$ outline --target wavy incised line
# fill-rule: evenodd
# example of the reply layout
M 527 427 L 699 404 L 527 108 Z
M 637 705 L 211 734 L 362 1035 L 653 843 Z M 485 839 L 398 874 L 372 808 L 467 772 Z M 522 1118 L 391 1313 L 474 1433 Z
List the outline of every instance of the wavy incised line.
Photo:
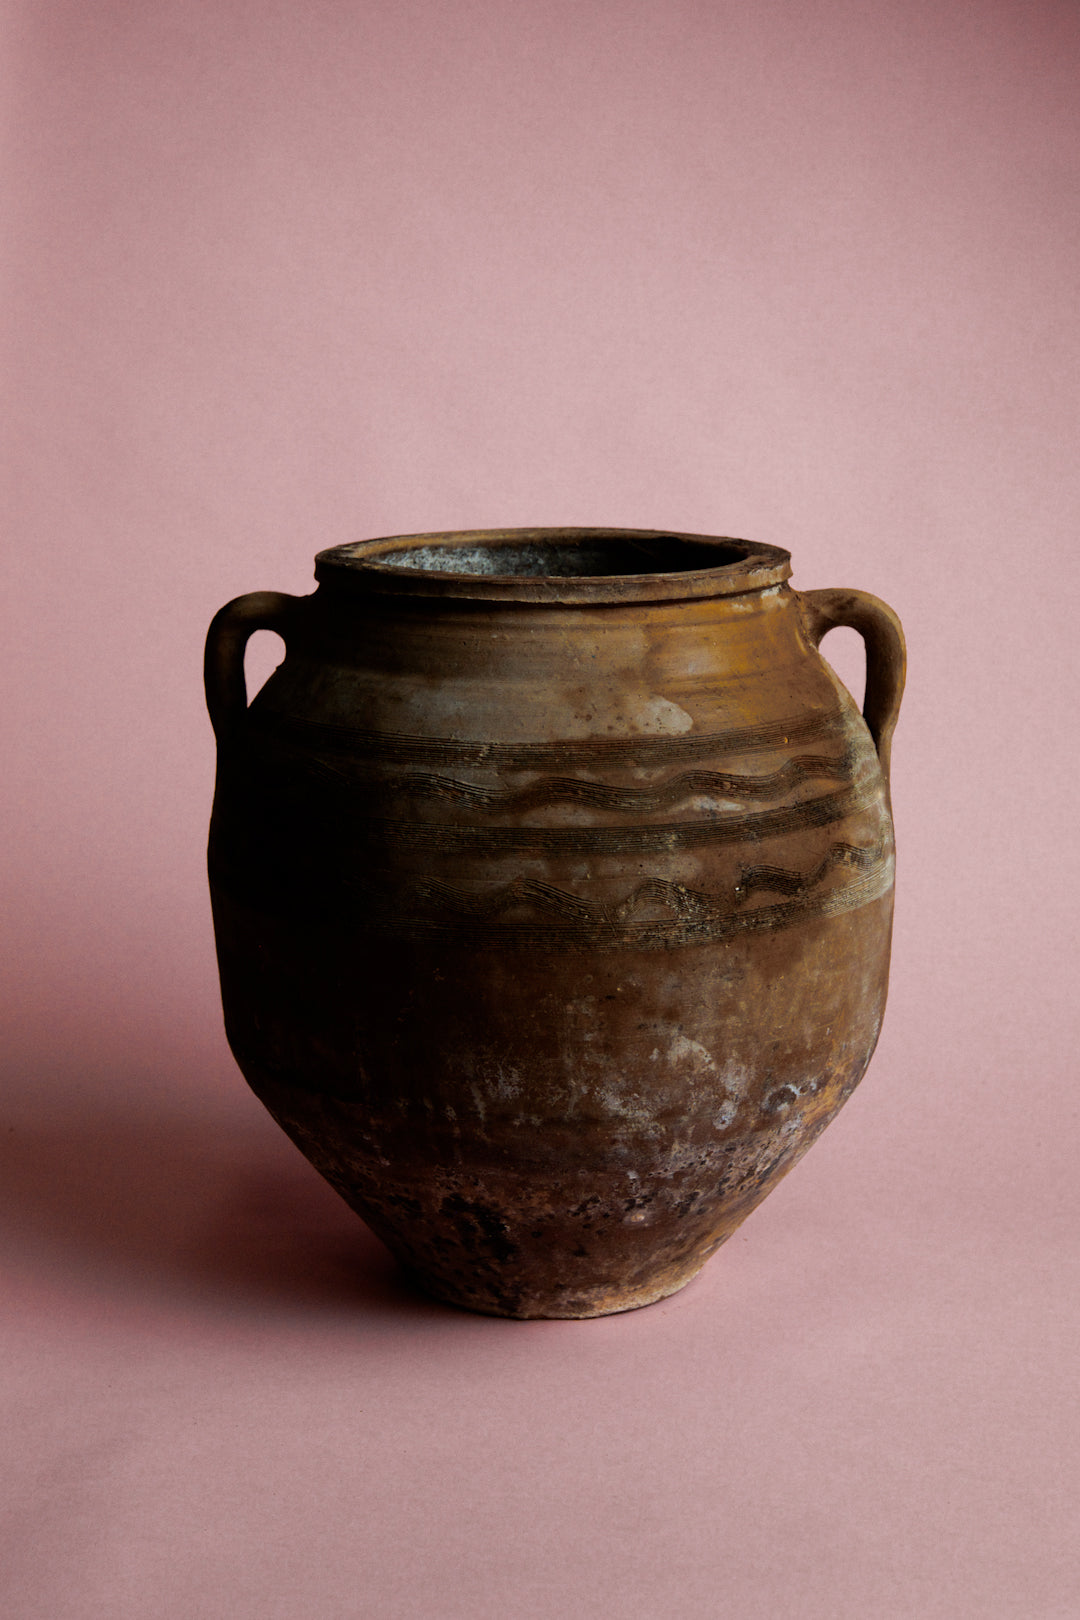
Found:
M 647 813 L 674 808 L 693 796 L 733 800 L 774 798 L 806 781 L 818 779 L 847 780 L 853 761 L 849 753 L 839 757 L 799 756 L 776 771 L 760 775 L 737 774 L 703 770 L 683 772 L 675 778 L 650 786 L 620 786 L 577 778 L 545 778 L 520 789 L 487 788 L 439 776 L 414 774 L 387 779 L 364 777 L 350 784 L 343 773 L 334 773 L 345 784 L 356 786 L 372 797 L 434 800 L 454 803 L 490 815 L 513 815 L 566 803 L 601 812 Z
M 471 893 L 437 880 L 427 881 L 417 886 L 414 896 L 422 902 L 432 902 L 455 915 L 479 920 L 493 918 L 518 905 L 529 905 L 538 911 L 591 925 L 595 920 L 595 907 L 586 900 L 538 880 L 518 878 L 494 891 Z
M 811 885 L 777 903 L 748 909 L 726 909 L 713 898 L 687 889 L 682 896 L 681 909 L 668 919 L 639 921 L 617 914 L 630 902 L 639 907 L 656 889 L 679 889 L 656 879 L 640 886 L 622 905 L 609 912 L 593 907 L 590 916 L 508 919 L 502 926 L 490 927 L 495 914 L 485 915 L 472 907 L 447 917 L 367 913 L 359 925 L 366 930 L 400 940 L 452 942 L 464 946 L 543 950 L 610 949 L 658 950 L 718 942 L 745 934 L 786 928 L 808 918 L 837 916 L 889 895 L 892 885 L 892 855 L 882 855 L 852 882 L 820 893 L 811 893 Z
M 882 857 L 883 848 L 881 844 L 869 849 L 838 841 L 832 846 L 818 866 L 806 874 L 767 865 L 758 865 L 742 869 L 736 884 L 736 897 L 741 900 L 758 891 L 772 891 L 792 895 L 801 894 L 817 886 L 834 866 L 848 865 L 862 870 Z
M 883 859 L 883 843 L 867 848 L 838 841 L 815 867 L 805 873 L 781 868 L 761 866 L 742 869 L 732 891 L 719 893 L 697 890 L 669 880 L 650 878 L 637 885 L 629 895 L 613 906 L 598 904 L 535 879 L 518 879 L 479 894 L 444 882 L 426 881 L 409 892 L 413 898 L 455 916 L 477 920 L 493 919 L 518 906 L 526 905 L 538 911 L 587 927 L 628 924 L 645 905 L 667 905 L 676 919 L 689 921 L 733 914 L 740 903 L 756 890 L 776 890 L 790 897 L 805 895 L 818 886 L 833 867 L 847 865 L 863 873 Z

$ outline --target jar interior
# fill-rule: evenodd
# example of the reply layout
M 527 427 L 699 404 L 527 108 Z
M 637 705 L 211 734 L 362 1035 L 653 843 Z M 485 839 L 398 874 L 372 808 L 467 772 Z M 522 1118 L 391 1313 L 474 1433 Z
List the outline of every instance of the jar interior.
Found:
M 668 574 L 716 568 L 745 560 L 749 547 L 730 541 L 702 542 L 671 534 L 592 533 L 578 540 L 556 538 L 411 545 L 381 552 L 377 560 L 380 567 L 456 575 L 518 577 L 600 577 Z

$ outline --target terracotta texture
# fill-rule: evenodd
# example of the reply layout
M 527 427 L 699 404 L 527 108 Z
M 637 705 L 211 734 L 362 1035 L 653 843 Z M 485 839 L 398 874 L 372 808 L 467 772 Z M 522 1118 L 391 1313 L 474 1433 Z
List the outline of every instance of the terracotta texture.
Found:
M 227 1031 L 242 1073 L 285 1130 L 430 1294 L 476 1310 L 518 1317 L 584 1317 L 641 1306 L 681 1288 L 813 1142 L 862 1078 L 880 1030 L 887 984 L 895 861 L 886 772 L 904 674 L 903 634 L 892 610 L 863 592 L 791 590 L 788 552 L 747 542 L 644 531 L 538 530 L 403 537 L 342 547 L 319 555 L 313 596 L 248 595 L 220 610 L 207 637 L 207 698 L 220 749 L 209 866 Z M 816 648 L 833 624 L 854 625 L 868 646 L 865 721 Z M 281 631 L 287 657 L 248 709 L 242 648 L 258 627 Z

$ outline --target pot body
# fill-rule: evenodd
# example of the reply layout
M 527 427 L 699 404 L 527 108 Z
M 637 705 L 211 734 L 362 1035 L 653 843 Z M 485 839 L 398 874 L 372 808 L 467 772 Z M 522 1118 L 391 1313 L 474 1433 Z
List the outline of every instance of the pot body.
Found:
M 642 1306 L 683 1286 L 810 1145 L 863 1076 L 885 1007 L 892 909 L 893 837 L 883 763 L 902 678 L 894 618 L 859 593 L 794 593 L 786 582 L 786 554 L 752 547 L 741 565 L 718 561 L 712 589 L 650 586 L 651 575 L 562 583 L 550 575 L 442 581 L 438 564 L 367 561 L 364 546 L 324 555 L 321 586 L 310 598 L 248 597 L 222 611 L 211 630 L 207 683 L 219 736 L 219 770 L 210 841 L 211 886 L 228 1039 L 246 1079 L 290 1136 L 430 1294 L 473 1309 L 511 1316 L 585 1317 Z M 815 645 L 832 622 L 858 622 L 868 642 L 868 726 Z M 243 706 L 242 643 L 260 623 L 283 630 L 287 657 L 248 709 Z M 429 551 L 457 544 L 452 536 L 426 538 Z M 504 567 L 515 537 L 498 536 Z

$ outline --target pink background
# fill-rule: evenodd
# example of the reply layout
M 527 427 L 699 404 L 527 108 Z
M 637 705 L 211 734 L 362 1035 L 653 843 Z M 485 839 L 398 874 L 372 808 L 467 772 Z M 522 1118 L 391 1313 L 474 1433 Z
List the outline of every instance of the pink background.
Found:
M 633 1616 L 1071 1620 L 1080 1615 L 1076 939 L 1078 376 L 1080 12 L 1051 0 L 140 0 L 23 0 L 6 11 L 5 157 L 10 489 L 3 633 L 5 1017 L 0 1115 L 4 1482 L 0 1608 L 9 1619 L 633 1620 Z M 912 674 L 894 756 L 899 898 L 891 1007 L 871 1074 L 832 1131 L 685 1293 L 647 1311 L 593 1322 L 520 1324 L 460 1315 L 408 1294 L 382 1251 L 265 1117 L 236 1072 L 222 1035 L 203 862 L 214 759 L 198 676 L 205 623 L 225 599 L 254 588 L 306 591 L 317 547 L 413 529 L 539 523 L 655 525 L 746 536 L 792 549 L 797 586 L 856 585 L 889 599 L 908 626 Z M 856 679 L 852 633 L 825 648 Z

